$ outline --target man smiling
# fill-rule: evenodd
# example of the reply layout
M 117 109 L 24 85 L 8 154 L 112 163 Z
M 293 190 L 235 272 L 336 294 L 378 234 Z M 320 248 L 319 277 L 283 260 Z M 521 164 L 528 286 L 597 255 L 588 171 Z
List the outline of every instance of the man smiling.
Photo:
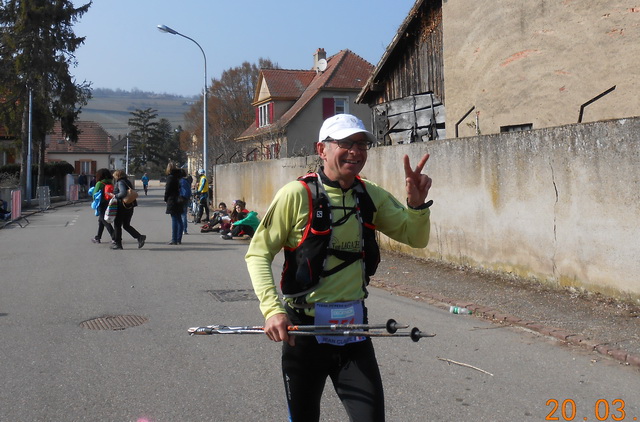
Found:
M 430 155 L 424 155 L 414 170 L 410 165 L 409 157 L 405 155 L 404 162 L 407 208 L 381 187 L 358 177 L 366 163 L 368 151 L 377 140 L 356 116 L 340 114 L 324 120 L 315 149 L 324 164 L 320 169 L 284 186 L 277 194 L 257 230 L 246 254 L 248 268 L 265 320 L 265 333 L 273 341 L 283 341 L 282 370 L 291 421 L 318 421 L 320 416 L 320 401 L 326 378 L 330 377 L 351 421 L 383 421 L 385 417 L 383 387 L 371 339 L 360 337 L 296 337 L 288 335 L 288 326 L 294 324 L 367 324 L 367 309 L 364 304 L 369 279 L 375 272 L 379 259 L 379 250 L 375 238 L 375 229 L 391 238 L 414 247 L 425 247 L 429 241 L 431 201 L 425 203 L 432 180 L 421 172 Z M 271 266 L 274 257 L 284 247 L 285 255 L 281 284 L 284 301 L 279 300 Z

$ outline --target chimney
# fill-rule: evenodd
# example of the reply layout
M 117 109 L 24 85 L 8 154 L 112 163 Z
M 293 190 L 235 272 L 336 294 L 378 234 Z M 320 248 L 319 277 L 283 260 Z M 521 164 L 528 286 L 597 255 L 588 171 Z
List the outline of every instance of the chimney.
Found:
M 318 48 L 316 52 L 314 54 L 314 63 L 313 70 L 316 70 L 316 72 L 321 71 L 325 70 L 323 69 L 320 70 L 318 64 L 319 60 L 326 60 L 326 53 L 324 49 L 325 48 Z

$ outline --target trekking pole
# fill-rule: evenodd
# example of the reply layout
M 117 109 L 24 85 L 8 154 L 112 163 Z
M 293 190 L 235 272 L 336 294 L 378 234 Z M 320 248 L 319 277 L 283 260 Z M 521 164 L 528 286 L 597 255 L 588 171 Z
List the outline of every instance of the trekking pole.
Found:
M 288 327 L 288 331 L 327 330 L 353 330 L 382 329 L 386 329 L 387 332 L 391 334 L 395 333 L 399 329 L 404 329 L 409 328 L 409 325 L 398 324 L 394 319 L 389 319 L 386 324 L 342 324 L 320 325 L 296 325 Z
M 393 333 L 385 332 L 377 332 L 357 330 L 317 330 L 305 331 L 297 330 L 289 331 L 289 335 L 296 336 L 344 336 L 348 337 L 352 336 L 365 337 L 409 337 L 415 342 L 424 337 L 433 337 L 436 335 L 421 332 L 416 326 L 409 332 L 397 332 Z M 189 335 L 237 334 L 264 334 L 263 328 L 259 327 L 232 327 L 216 325 L 211 326 L 193 327 L 188 329 Z
M 409 325 L 398 324 L 394 319 L 389 319 L 386 324 L 340 324 L 318 325 L 292 325 L 287 327 L 288 331 L 313 331 L 322 330 L 326 331 L 345 330 L 357 330 L 380 329 L 386 329 L 387 332 L 393 334 L 399 329 L 404 329 L 409 328 Z M 237 326 L 215 325 L 210 325 L 206 327 L 218 330 L 222 329 L 241 330 L 263 330 L 265 326 Z

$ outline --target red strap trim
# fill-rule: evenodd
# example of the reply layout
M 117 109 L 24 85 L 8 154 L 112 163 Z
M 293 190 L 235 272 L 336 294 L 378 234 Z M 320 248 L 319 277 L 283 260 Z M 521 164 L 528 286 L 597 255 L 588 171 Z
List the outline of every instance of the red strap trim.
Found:
M 300 182 L 305 188 L 307 192 L 307 197 L 309 205 L 309 210 L 307 218 L 307 223 L 303 234 L 301 239 L 295 248 L 301 247 L 300 246 L 306 239 L 311 229 L 311 221 L 313 213 L 313 208 L 312 193 L 307 183 L 300 179 Z
M 372 224 L 364 222 L 363 225 L 367 228 L 374 230 L 376 229 L 376 226 Z
M 311 228 L 310 232 L 316 235 L 326 235 L 331 233 L 331 229 L 326 230 L 322 231 L 318 231 Z

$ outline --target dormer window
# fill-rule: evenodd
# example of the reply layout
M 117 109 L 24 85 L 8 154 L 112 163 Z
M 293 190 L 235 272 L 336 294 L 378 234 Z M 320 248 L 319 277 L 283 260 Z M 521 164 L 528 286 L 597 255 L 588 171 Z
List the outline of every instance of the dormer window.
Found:
M 259 128 L 262 127 L 267 126 L 273 123 L 274 117 L 273 111 L 274 103 L 270 102 L 258 106 L 257 113 L 257 125 Z

